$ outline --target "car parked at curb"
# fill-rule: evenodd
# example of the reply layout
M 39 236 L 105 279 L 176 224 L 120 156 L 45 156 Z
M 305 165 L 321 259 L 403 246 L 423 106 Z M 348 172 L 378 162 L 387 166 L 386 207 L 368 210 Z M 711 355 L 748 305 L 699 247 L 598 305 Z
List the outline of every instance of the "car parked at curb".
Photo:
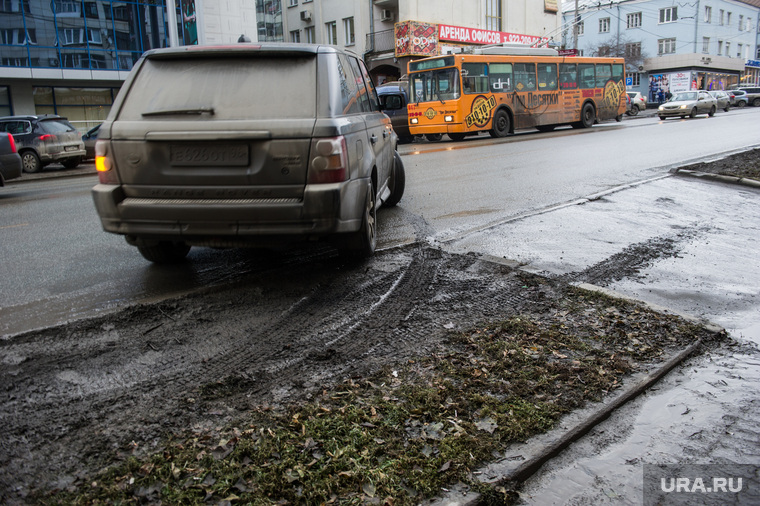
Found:
M 67 169 L 75 168 L 80 162 L 85 153 L 84 143 L 76 129 L 66 118 L 56 115 L 20 115 L 0 118 L 0 131 L 9 133 L 13 135 L 21 158 L 24 172 L 33 173 L 52 163 L 60 163 Z
M 190 46 L 147 51 L 131 70 L 98 134 L 95 150 L 99 182 L 91 191 L 104 231 L 122 235 L 148 260 L 159 264 L 182 261 L 192 246 L 227 247 L 265 247 L 293 242 L 328 240 L 350 256 L 367 257 L 375 252 L 377 236 L 377 212 L 380 205 L 394 206 L 401 200 L 405 185 L 404 165 L 396 149 L 398 138 L 387 115 L 381 111 L 379 99 L 364 62 L 354 53 L 328 45 L 273 43 L 241 43 L 234 46 Z M 254 93 L 250 90 L 276 90 L 276 93 Z M 193 68 L 194 79 L 187 79 L 187 68 Z
M 729 90 L 728 92 L 730 99 L 730 105 L 735 107 L 742 108 L 748 105 L 748 98 L 744 90 L 735 89 L 733 90 Z
M 730 108 L 730 99 L 729 95 L 725 91 L 719 90 L 714 90 L 707 92 L 716 99 L 717 108 L 728 112 Z
M 756 107 L 760 107 L 760 87 L 748 86 L 740 86 L 738 89 L 745 92 L 749 105 Z
M 640 112 L 646 110 L 647 104 L 646 97 L 639 92 L 627 92 L 627 94 L 631 100 L 631 107 L 627 114 L 634 116 Z
M 4 132 L 0 132 L 0 186 L 5 186 L 5 181 L 21 177 L 22 173 L 22 163 L 20 155 L 18 153 L 14 137 L 10 134 Z
M 688 116 L 693 118 L 700 114 L 706 114 L 710 117 L 714 116 L 717 109 L 717 102 L 715 98 L 706 91 L 686 91 L 675 93 L 669 101 L 664 103 L 658 107 L 658 115 L 661 120 L 675 116 L 683 118 Z

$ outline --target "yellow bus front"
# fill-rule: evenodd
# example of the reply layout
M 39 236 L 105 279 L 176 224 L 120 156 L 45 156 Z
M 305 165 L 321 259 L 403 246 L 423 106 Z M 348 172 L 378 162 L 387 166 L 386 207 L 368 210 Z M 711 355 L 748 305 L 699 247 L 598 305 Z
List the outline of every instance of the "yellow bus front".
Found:
M 459 111 L 466 110 L 460 103 L 464 98 L 461 91 L 460 71 L 456 64 L 454 55 L 409 62 L 409 102 L 408 109 L 410 133 L 413 135 L 424 134 L 453 133 L 463 133 L 469 131 L 464 125 L 464 119 Z

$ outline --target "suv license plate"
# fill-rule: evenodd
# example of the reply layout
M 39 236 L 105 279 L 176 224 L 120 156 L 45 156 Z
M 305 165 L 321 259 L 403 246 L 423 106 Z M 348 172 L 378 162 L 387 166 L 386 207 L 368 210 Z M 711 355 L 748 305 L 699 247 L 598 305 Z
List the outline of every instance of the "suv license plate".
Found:
M 77 146 L 67 146 L 64 148 L 66 152 L 75 151 L 78 149 Z
M 249 163 L 249 149 L 247 145 L 239 145 L 221 144 L 213 146 L 201 146 L 171 145 L 170 150 L 170 161 L 172 166 L 247 166 Z

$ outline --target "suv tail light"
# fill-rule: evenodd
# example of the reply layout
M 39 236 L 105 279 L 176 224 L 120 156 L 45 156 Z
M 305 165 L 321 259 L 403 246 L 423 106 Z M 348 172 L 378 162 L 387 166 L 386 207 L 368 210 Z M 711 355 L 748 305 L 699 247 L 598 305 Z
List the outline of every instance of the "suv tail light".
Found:
M 114 167 L 113 160 L 108 151 L 108 142 L 104 140 L 98 140 L 95 145 L 95 164 L 98 175 L 99 181 L 102 184 L 120 184 L 118 176 Z
M 340 182 L 345 181 L 348 177 L 349 170 L 348 163 L 348 157 L 346 141 L 343 136 L 332 138 L 313 139 L 311 149 L 311 158 L 309 162 L 308 177 L 308 183 L 313 184 L 322 184 Z
M 54 135 L 50 134 L 44 134 L 39 137 L 40 142 L 41 141 L 55 141 L 56 139 L 56 137 Z
M 12 136 L 14 135 L 8 134 L 11 151 L 13 153 L 17 153 L 17 149 L 14 137 Z

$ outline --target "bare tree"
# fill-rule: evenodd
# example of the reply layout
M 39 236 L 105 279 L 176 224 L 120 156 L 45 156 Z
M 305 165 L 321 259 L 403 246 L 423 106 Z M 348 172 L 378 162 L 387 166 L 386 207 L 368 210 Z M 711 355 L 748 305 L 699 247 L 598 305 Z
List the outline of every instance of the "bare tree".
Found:
M 589 45 L 584 53 L 590 56 L 609 57 L 622 57 L 626 59 L 626 72 L 638 72 L 644 61 L 647 56 L 641 49 L 642 45 L 641 41 L 633 41 L 629 38 L 625 36 L 613 36 L 608 39 L 602 41 L 596 46 Z

